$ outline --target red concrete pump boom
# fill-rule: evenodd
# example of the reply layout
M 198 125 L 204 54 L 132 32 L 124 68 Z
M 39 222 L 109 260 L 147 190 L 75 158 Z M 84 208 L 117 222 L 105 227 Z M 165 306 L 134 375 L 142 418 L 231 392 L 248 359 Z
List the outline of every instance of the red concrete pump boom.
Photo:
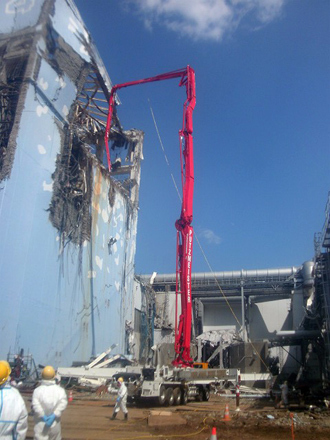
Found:
M 186 90 L 187 98 L 184 104 L 182 129 L 179 130 L 180 148 L 180 157 L 183 192 L 181 213 L 180 217 L 175 224 L 177 231 L 176 275 L 176 295 L 181 294 L 181 314 L 177 323 L 177 311 L 176 309 L 175 332 L 175 350 L 177 355 L 172 365 L 187 367 L 192 366 L 192 360 L 190 356 L 191 329 L 192 317 L 191 279 L 193 240 L 193 229 L 191 225 L 193 214 L 194 165 L 193 164 L 193 111 L 196 103 L 195 86 L 195 72 L 189 65 L 185 68 L 153 77 L 116 85 L 112 87 L 109 100 L 109 107 L 105 135 L 105 141 L 109 171 L 111 171 L 111 165 L 109 147 L 109 137 L 114 109 L 116 104 L 115 97 L 117 90 L 131 86 L 175 78 L 181 78 L 179 86 L 186 85 Z

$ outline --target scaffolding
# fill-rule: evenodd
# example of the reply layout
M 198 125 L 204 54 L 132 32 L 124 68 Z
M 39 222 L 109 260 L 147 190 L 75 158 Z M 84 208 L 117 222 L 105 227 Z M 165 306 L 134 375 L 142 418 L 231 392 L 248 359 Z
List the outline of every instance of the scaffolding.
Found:
M 320 238 L 321 246 L 326 251 L 316 257 L 317 259 L 317 266 L 316 279 L 317 287 L 321 295 L 322 315 L 323 320 L 322 325 L 322 333 L 324 340 L 324 346 L 325 350 L 324 357 L 325 361 L 324 364 L 324 378 L 329 386 L 330 380 L 330 191 L 328 194 L 328 198 L 325 210 L 325 220 L 322 232 Z

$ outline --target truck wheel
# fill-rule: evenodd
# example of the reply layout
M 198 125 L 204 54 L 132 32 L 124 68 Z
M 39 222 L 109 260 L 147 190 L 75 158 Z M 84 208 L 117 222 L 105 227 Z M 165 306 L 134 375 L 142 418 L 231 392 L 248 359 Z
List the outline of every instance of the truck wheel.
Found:
M 181 395 L 181 403 L 182 405 L 186 405 L 188 402 L 188 395 L 187 390 L 182 390 Z
M 172 406 L 174 404 L 174 400 L 173 389 L 171 388 L 167 388 L 165 393 L 165 397 L 166 405 L 168 406 Z
M 203 389 L 201 388 L 198 389 L 198 393 L 195 397 L 195 399 L 197 402 L 201 402 L 203 399 Z
M 158 401 L 160 405 L 164 405 L 166 400 L 166 393 L 165 393 L 166 391 L 164 386 L 163 385 L 160 387 Z
M 180 405 L 181 401 L 181 391 L 179 387 L 176 387 L 173 392 L 174 401 L 174 405 Z
M 203 391 L 203 401 L 208 401 L 210 397 L 210 390 L 208 388 L 204 388 Z

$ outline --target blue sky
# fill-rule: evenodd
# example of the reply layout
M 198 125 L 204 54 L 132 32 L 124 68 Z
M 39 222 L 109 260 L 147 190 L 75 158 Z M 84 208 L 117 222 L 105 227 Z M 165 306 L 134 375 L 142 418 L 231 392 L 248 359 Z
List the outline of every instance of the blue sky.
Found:
M 191 65 L 196 73 L 196 107 L 194 113 L 194 138 L 195 182 L 193 226 L 209 263 L 205 259 L 196 241 L 194 245 L 193 272 L 209 271 L 209 265 L 214 271 L 298 266 L 314 256 L 314 233 L 321 231 L 324 221 L 324 211 L 330 187 L 330 2 L 326 0 L 105 0 L 76 0 L 76 4 L 91 34 L 114 84 L 157 75 Z M 178 131 L 181 127 L 185 88 L 179 88 L 176 79 L 120 90 L 121 105 L 118 114 L 125 129 L 138 128 L 145 132 L 144 157 L 142 168 L 136 263 L 136 273 L 174 273 L 176 240 L 175 220 L 179 217 L 181 206 L 171 178 L 171 172 L 180 185 L 180 169 Z M 166 164 L 151 115 L 151 105 L 170 166 Z

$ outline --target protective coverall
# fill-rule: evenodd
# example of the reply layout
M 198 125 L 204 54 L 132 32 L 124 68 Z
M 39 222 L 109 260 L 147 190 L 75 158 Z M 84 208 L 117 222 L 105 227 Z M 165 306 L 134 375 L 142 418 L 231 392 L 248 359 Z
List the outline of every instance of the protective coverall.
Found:
M 127 388 L 124 382 L 121 382 L 119 387 L 115 406 L 112 418 L 115 418 L 120 409 L 125 414 L 125 419 L 127 419 L 128 412 L 127 409 Z
M 281 390 L 281 399 L 280 406 L 282 403 L 286 407 L 288 406 L 289 402 L 288 398 L 289 390 L 287 381 L 285 381 L 283 385 L 280 386 Z
M 25 439 L 28 427 L 28 413 L 23 399 L 18 390 L 12 387 L 7 380 L 0 388 L 0 439 L 10 439 L 23 440 Z
M 61 440 L 61 423 L 60 418 L 68 403 L 65 390 L 56 384 L 55 380 L 42 380 L 40 386 L 34 390 L 32 398 L 32 407 L 34 414 L 35 425 L 34 428 L 34 440 Z M 52 414 L 55 416 L 54 420 L 49 427 L 43 419 L 44 416 L 51 416 Z

